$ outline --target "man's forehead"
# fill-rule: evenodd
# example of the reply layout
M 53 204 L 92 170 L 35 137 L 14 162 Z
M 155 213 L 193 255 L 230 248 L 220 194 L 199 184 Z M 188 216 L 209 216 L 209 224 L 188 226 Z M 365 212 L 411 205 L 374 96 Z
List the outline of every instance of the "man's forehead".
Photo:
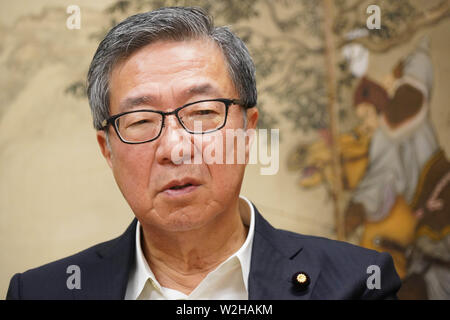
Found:
M 210 65 L 214 59 L 214 65 L 222 64 L 226 64 L 222 50 L 214 41 L 205 39 L 197 39 L 193 40 L 176 41 L 172 40 L 159 40 L 138 49 L 130 55 L 117 62 L 113 69 L 113 72 L 119 72 L 125 68 L 132 68 L 136 71 L 151 67 L 157 71 L 165 70 L 169 67 L 173 67 L 180 64 L 180 67 L 185 68 L 190 65 L 201 65 L 206 63 Z
M 165 41 L 161 40 L 141 48 L 130 56 L 116 65 L 113 70 L 110 83 L 111 95 L 120 95 L 120 101 L 115 100 L 115 105 L 119 104 L 118 112 L 122 112 L 137 105 L 144 104 L 152 104 L 161 98 L 169 87 L 179 96 L 209 95 L 214 96 L 220 96 L 223 91 L 228 91 L 230 86 L 233 87 L 224 56 L 220 48 L 212 41 L 201 39 L 185 41 Z

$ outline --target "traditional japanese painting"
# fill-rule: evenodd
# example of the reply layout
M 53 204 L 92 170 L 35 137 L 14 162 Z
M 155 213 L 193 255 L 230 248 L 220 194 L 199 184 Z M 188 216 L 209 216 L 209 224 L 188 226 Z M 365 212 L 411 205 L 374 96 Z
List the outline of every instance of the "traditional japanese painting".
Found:
M 449 190 L 450 164 L 437 139 L 434 127 L 430 120 L 429 114 L 433 84 L 433 67 L 430 56 L 430 43 L 428 38 L 423 38 L 407 56 L 393 65 L 392 72 L 387 75 L 384 83 L 378 83 L 365 74 L 361 77 L 354 93 L 354 102 L 355 112 L 361 119 L 361 123 L 355 130 L 356 143 L 347 143 L 341 150 L 344 160 L 344 177 L 348 175 L 345 186 L 351 191 L 351 199 L 345 213 L 346 231 L 349 235 L 359 226 L 364 227 L 358 243 L 366 247 L 391 253 L 399 275 L 406 281 L 402 293 L 421 293 L 419 289 L 413 290 L 409 286 L 427 285 L 430 298 L 445 297 L 449 290 L 445 287 L 448 283 L 448 234 L 450 225 Z M 418 275 L 423 276 L 423 281 L 418 281 Z
M 23 268 L 20 260 L 8 258 L 17 250 L 24 250 L 30 256 L 29 265 L 39 264 L 43 254 L 37 249 L 45 244 L 56 256 L 63 256 L 70 238 L 78 246 L 83 239 L 93 243 L 102 217 L 119 230 L 123 230 L 118 221 L 128 222 L 124 204 L 115 198 L 103 161 L 93 168 L 91 163 L 99 153 L 96 144 L 86 145 L 92 140 L 91 122 L 86 95 L 85 79 L 90 60 L 99 42 L 109 29 L 127 16 L 165 6 L 199 6 L 212 15 L 217 25 L 227 25 L 247 43 L 256 67 L 260 128 L 280 129 L 280 167 L 277 175 L 262 177 L 250 169 L 244 187 L 259 208 L 264 209 L 265 217 L 277 227 L 302 233 L 333 238 L 391 254 L 403 285 L 398 295 L 400 299 L 450 299 L 450 116 L 448 84 L 450 80 L 450 0 L 201 0 L 109 0 L 104 2 L 80 2 L 80 29 L 66 28 L 66 20 L 75 24 L 67 10 L 70 1 L 40 5 L 33 1 L 33 12 L 24 6 L 10 23 L 0 21 L 0 54 L 1 60 L 0 96 L 3 103 L 0 109 L 0 177 L 1 211 L 8 214 L 8 223 L 3 223 L 2 269 L 9 272 Z M 51 240 L 41 236 L 54 231 L 57 219 L 71 228 L 63 228 Z M 25 222 L 20 218 L 26 210 L 40 217 L 39 221 Z M 66 173 L 63 188 L 50 178 Z M 0 287 L 5 289 L 11 276 L 1 275 Z M 80 226 L 80 235 L 67 233 L 77 222 Z M 40 239 L 34 247 L 25 239 Z M 103 190 L 99 199 L 89 196 Z M 94 180 L 88 184 L 84 181 L 87 174 Z M 86 230 L 86 221 L 91 221 L 92 229 Z M 73 193 L 82 195 L 73 202 Z M 55 153 L 64 160 L 55 161 Z
M 392 69 L 376 81 L 368 70 L 371 52 L 379 50 L 356 38 L 367 38 L 367 33 L 360 28 L 354 42 L 341 47 L 341 53 L 346 59 L 348 69 L 355 84 L 347 95 L 351 96 L 352 113 L 357 117 L 356 126 L 333 137 L 328 127 L 319 129 L 319 139 L 311 143 L 300 143 L 292 153 L 288 164 L 291 170 L 301 172 L 298 183 L 303 191 L 325 183 L 334 197 L 339 195 L 332 192 L 336 185 L 332 159 L 332 144 L 336 143 L 339 155 L 341 194 L 347 192 L 349 199 L 343 212 L 346 239 L 368 248 L 389 252 L 393 257 L 397 272 L 403 280 L 403 286 L 398 297 L 406 299 L 450 299 L 450 234 L 450 162 L 437 137 L 437 131 L 430 117 L 430 109 L 434 102 L 433 97 L 436 82 L 435 71 L 439 66 L 433 64 L 431 53 L 432 42 L 426 34 L 412 44 L 412 49 L 398 60 L 383 60 Z M 393 36 L 387 32 L 386 38 L 379 41 L 394 46 L 411 40 Z M 448 3 L 443 1 L 441 7 L 448 11 Z M 390 50 L 386 47 L 379 51 L 386 53 Z M 412 15 L 415 8 L 405 16 Z
M 285 163 L 287 170 L 298 175 L 298 192 L 306 193 L 318 186 L 326 188 L 334 204 L 335 230 L 338 239 L 352 242 L 368 248 L 389 252 L 393 257 L 397 272 L 405 282 L 399 298 L 450 298 L 450 163 L 437 138 L 436 130 L 430 118 L 435 79 L 431 51 L 433 44 L 426 34 L 417 41 L 414 36 L 424 30 L 429 30 L 450 17 L 449 1 L 435 1 L 428 4 L 418 1 L 374 1 L 376 9 L 369 10 L 373 2 L 344 0 L 334 1 L 331 9 L 315 1 L 268 0 L 250 1 L 181 1 L 169 1 L 171 5 L 197 5 L 209 11 L 223 23 L 232 25 L 234 30 L 249 44 L 257 68 L 261 127 L 282 127 L 288 124 L 296 131 L 315 136 L 317 139 L 299 141 L 290 151 Z M 111 25 L 130 12 L 166 6 L 168 1 L 116 1 L 107 10 Z M 389 71 L 374 78 L 370 71 L 371 55 L 388 55 L 391 50 L 411 43 L 413 48 L 397 60 L 383 59 L 383 65 L 389 65 Z M 374 28 L 369 27 L 371 11 L 379 15 L 380 25 Z M 334 100 L 330 102 L 330 92 L 327 83 L 334 74 L 335 85 Z M 74 83 L 67 91 L 75 94 L 83 83 Z M 327 54 L 334 56 L 334 65 L 323 64 Z M 330 24 L 331 39 L 327 44 L 325 24 Z M 285 108 L 276 109 L 273 100 Z

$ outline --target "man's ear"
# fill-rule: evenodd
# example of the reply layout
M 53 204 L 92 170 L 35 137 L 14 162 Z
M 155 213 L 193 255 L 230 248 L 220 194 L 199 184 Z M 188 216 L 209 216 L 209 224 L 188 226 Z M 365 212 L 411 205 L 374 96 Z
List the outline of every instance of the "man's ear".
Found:
M 112 167 L 112 153 L 109 145 L 108 144 L 105 131 L 101 130 L 98 130 L 96 136 L 97 136 L 97 140 L 101 151 L 107 162 L 110 167 L 111 169 Z
M 257 107 L 251 107 L 253 108 L 249 108 L 246 110 L 247 114 L 247 129 L 256 129 L 258 119 L 259 115 L 259 111 L 258 111 Z
M 256 132 L 256 129 L 259 113 L 258 109 L 255 107 L 253 107 L 246 110 L 247 114 L 247 122 L 246 131 L 249 139 L 246 143 L 245 147 L 246 163 L 250 162 L 249 161 L 250 150 L 254 140 Z

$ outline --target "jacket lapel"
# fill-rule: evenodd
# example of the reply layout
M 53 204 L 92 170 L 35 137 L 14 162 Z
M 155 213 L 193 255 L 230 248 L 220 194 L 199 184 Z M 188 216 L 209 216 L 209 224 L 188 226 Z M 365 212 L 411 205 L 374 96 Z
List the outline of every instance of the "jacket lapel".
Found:
M 304 248 L 302 244 L 302 236 L 274 229 L 261 215 L 255 207 L 255 231 L 252 252 L 249 280 L 249 300 L 268 300 L 275 299 L 279 300 L 302 299 L 310 299 L 314 287 L 318 280 L 320 272 L 320 268 L 316 258 Z M 294 274 L 299 271 L 306 272 L 309 276 L 311 281 L 307 289 L 303 291 L 296 290 L 291 280 Z
M 128 276 L 131 268 L 134 262 L 135 250 L 135 235 L 137 220 L 135 218 L 128 228 L 120 237 L 100 245 L 94 254 L 96 254 L 91 265 L 80 266 L 82 282 L 81 283 L 81 290 L 74 290 L 75 299 L 79 299 L 88 300 L 92 299 L 105 300 L 120 300 L 124 299 L 128 281 Z
M 255 207 L 255 231 L 253 243 L 249 280 L 249 300 L 267 300 L 310 299 L 313 290 L 319 278 L 320 272 L 320 267 L 314 254 L 304 249 L 301 236 L 274 229 L 261 215 Z M 82 290 L 74 290 L 74 298 L 83 300 L 94 299 L 104 300 L 108 299 L 117 300 L 124 299 L 130 270 L 134 262 L 135 250 L 135 234 L 137 221 L 135 218 L 128 228 L 120 237 L 99 246 L 96 251 L 96 256 L 90 265 L 80 266 L 82 274 Z M 292 276 L 299 271 L 306 272 L 310 277 L 311 283 L 305 291 L 300 292 L 295 289 L 291 281 Z

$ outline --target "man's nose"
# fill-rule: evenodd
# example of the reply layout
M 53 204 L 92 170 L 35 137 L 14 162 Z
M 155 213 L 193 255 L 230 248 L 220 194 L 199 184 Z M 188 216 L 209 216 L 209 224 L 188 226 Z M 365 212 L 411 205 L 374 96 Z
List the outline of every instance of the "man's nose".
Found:
M 192 139 L 192 135 L 185 130 L 174 115 L 166 116 L 164 126 L 160 135 L 156 152 L 156 160 L 161 164 L 178 164 L 185 163 L 192 160 L 193 148 Z

